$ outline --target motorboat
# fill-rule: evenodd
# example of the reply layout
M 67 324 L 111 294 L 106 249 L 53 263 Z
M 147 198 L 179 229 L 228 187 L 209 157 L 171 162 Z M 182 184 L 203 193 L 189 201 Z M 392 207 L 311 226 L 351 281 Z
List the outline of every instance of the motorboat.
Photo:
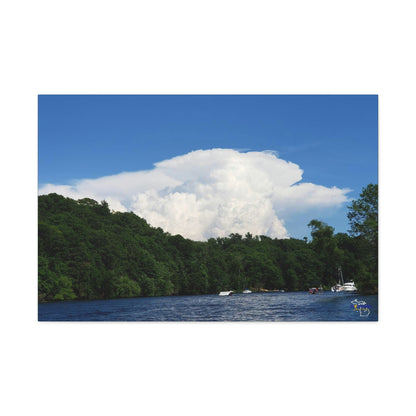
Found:
M 341 267 L 338 267 L 338 272 L 339 282 L 331 288 L 332 293 L 333 292 L 343 292 L 348 293 L 357 292 L 358 290 L 355 285 L 356 284 L 352 281 L 346 282 L 344 284 L 344 281 Z
M 354 282 L 352 281 L 348 282 L 346 282 L 343 286 L 343 291 L 348 292 L 355 292 L 359 290 L 356 287 Z
M 252 291 L 248 289 L 246 289 L 241 293 L 246 294 L 252 293 Z
M 222 291 L 218 294 L 221 296 L 231 296 L 233 293 L 233 291 Z

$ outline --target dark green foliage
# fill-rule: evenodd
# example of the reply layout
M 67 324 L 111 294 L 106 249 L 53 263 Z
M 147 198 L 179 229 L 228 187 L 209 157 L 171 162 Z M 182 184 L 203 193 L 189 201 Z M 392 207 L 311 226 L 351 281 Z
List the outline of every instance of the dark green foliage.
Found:
M 39 217 L 39 228 L 38 301 L 51 301 L 81 299 L 101 299 L 146 296 L 184 295 L 217 293 L 228 289 L 240 291 L 248 288 L 254 291 L 283 289 L 288 290 L 306 290 L 310 287 L 322 285 L 327 288 L 336 282 L 336 272 L 338 265 L 342 265 L 346 278 L 353 278 L 362 290 L 371 293 L 377 292 L 377 281 L 374 277 L 375 264 L 373 243 L 366 235 L 349 236 L 345 234 L 334 234 L 333 228 L 315 219 L 310 222 L 312 241 L 293 239 L 280 240 L 262 236 L 232 234 L 227 238 L 210 239 L 206 242 L 195 242 L 178 235 L 172 236 L 160 229 L 149 226 L 145 220 L 132 213 L 111 212 L 105 200 L 100 203 L 88 198 L 77 201 L 55 194 L 38 197 Z
M 378 240 L 378 185 L 370 184 L 365 188 L 363 189 L 359 199 L 352 201 L 352 205 L 348 207 L 351 211 L 347 214 L 351 227 L 351 234 L 354 236 L 361 236 L 368 240 L 374 244 L 377 244 Z
M 319 275 L 322 276 L 322 284 L 329 286 L 334 279 L 333 273 L 337 270 L 337 266 L 341 263 L 341 259 L 342 255 L 337 245 L 337 241 L 334 237 L 334 228 L 318 220 L 312 220 L 308 225 L 311 229 L 311 235 L 313 239 L 310 245 L 316 254 L 316 258 L 320 264 Z
M 355 252 L 360 254 L 363 258 L 362 273 L 362 277 L 359 286 L 360 291 L 364 293 L 373 293 L 377 292 L 378 282 L 378 184 L 368 184 L 362 191 L 358 200 L 352 201 L 348 215 L 347 214 L 351 228 L 350 233 L 355 238 L 356 244 Z

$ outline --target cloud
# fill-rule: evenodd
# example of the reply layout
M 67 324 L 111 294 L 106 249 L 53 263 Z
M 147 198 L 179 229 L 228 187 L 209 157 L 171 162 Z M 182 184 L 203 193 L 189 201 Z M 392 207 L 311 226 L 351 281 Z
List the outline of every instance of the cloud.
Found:
M 330 188 L 310 183 L 300 183 L 303 172 L 299 166 L 279 158 L 276 152 L 269 151 L 259 152 L 241 152 L 230 149 L 213 149 L 211 150 L 199 150 L 156 163 L 154 169 L 147 171 L 127 172 L 95 179 L 84 179 L 73 185 L 58 185 L 48 184 L 41 187 L 38 194 L 47 194 L 53 192 L 76 199 L 87 197 L 100 201 L 105 199 L 109 204 L 110 208 L 117 211 L 132 211 L 144 218 L 153 226 L 159 227 L 173 234 L 179 234 L 194 240 L 205 240 L 211 237 L 226 236 L 232 233 L 263 235 L 285 239 L 289 234 L 285 227 L 284 218 L 297 212 L 304 212 L 312 208 L 338 207 L 348 200 L 346 196 L 350 189 Z

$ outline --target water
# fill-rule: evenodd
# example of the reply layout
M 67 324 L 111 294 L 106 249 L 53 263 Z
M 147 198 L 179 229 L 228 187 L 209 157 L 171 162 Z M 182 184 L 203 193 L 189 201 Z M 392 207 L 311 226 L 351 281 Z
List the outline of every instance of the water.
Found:
M 38 304 L 38 321 L 45 321 L 378 321 L 378 296 L 363 296 L 356 294 L 342 294 L 329 292 L 313 295 L 306 292 L 291 292 L 279 293 L 266 293 L 238 294 L 231 296 L 206 295 L 194 296 L 160 297 L 69 302 Z

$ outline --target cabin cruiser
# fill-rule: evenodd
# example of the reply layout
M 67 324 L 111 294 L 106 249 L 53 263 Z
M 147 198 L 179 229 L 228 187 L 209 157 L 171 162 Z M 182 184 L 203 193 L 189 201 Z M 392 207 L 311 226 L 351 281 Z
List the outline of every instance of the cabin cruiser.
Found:
M 344 281 L 341 267 L 338 268 L 338 272 L 339 282 L 335 286 L 331 287 L 331 291 L 334 292 L 344 292 L 348 293 L 357 292 L 358 290 L 356 287 L 354 282 L 352 281 L 344 283 Z
M 353 281 L 349 281 L 351 282 L 346 282 L 343 286 L 343 291 L 348 292 L 356 292 L 357 290 L 357 289 Z

